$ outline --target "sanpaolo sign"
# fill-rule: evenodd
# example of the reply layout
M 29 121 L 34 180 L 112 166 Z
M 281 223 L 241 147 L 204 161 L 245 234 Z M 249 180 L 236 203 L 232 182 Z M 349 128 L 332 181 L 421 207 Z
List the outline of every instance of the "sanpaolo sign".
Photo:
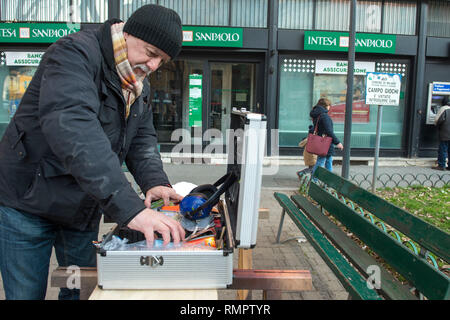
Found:
M 335 51 L 348 51 L 349 43 L 349 34 L 345 32 L 333 32 L 311 31 L 305 31 L 304 40 L 304 50 Z M 380 34 L 357 33 L 355 39 L 355 52 L 382 53 L 389 53 L 391 54 L 395 53 L 396 47 L 396 35 Z
M 197 46 L 220 47 L 243 47 L 243 28 L 231 28 L 209 27 L 187 27 L 183 27 L 183 46 Z
M 60 38 L 72 33 L 79 31 L 80 29 L 79 25 L 63 23 L 0 23 L 0 43 L 52 43 L 56 41 Z

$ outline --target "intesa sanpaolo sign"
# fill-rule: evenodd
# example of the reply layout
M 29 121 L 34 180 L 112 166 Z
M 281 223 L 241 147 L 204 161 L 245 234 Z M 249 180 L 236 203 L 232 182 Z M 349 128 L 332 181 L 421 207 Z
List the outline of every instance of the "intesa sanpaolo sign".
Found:
M 349 34 L 345 32 L 333 32 L 311 31 L 305 31 L 304 44 L 304 49 L 307 50 L 334 51 L 348 51 L 349 43 Z M 392 54 L 395 53 L 396 47 L 396 35 L 381 34 L 357 33 L 355 39 L 355 51 L 358 52 L 383 53 L 388 53 Z
M 0 23 L 0 43 L 52 43 L 56 41 L 60 38 L 72 33 L 80 30 L 79 26 L 68 25 L 67 23 Z

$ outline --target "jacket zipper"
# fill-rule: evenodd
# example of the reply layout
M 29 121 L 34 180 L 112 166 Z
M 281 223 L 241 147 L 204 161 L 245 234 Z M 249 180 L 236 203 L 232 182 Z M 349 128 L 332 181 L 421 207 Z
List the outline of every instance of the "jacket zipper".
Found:
M 124 106 L 124 112 L 122 113 L 123 129 L 124 130 L 122 144 L 121 148 L 119 151 L 119 156 L 125 148 L 126 142 L 126 141 L 127 121 L 125 116 L 126 114 L 126 106 L 127 108 L 126 102 L 124 98 L 123 94 L 120 90 L 120 89 L 116 87 L 114 83 L 108 79 L 107 78 L 107 83 L 109 83 L 109 84 L 120 97 Z

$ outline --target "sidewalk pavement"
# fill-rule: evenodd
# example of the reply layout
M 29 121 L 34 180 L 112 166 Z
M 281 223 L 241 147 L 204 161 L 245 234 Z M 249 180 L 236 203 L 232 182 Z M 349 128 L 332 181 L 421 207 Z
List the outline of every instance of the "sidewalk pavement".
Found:
M 326 264 L 309 243 L 296 241 L 298 237 L 303 235 L 289 218 L 285 218 L 280 244 L 275 243 L 281 211 L 280 207 L 274 198 L 273 193 L 277 191 L 283 192 L 289 195 L 295 193 L 299 186 L 299 182 L 296 171 L 306 168 L 301 165 L 280 165 L 276 174 L 263 176 L 260 207 L 268 209 L 268 213 L 261 214 L 259 221 L 257 243 L 253 251 L 253 269 L 300 269 L 311 270 L 313 285 L 313 291 L 295 292 L 282 292 L 282 299 L 291 299 L 336 300 L 347 299 L 348 294 Z M 212 183 L 226 173 L 226 165 L 172 164 L 165 163 L 164 167 L 172 184 L 183 181 L 199 184 Z M 437 171 L 430 168 L 429 161 L 422 163 L 428 166 L 408 165 L 389 167 L 379 166 L 378 174 L 386 173 L 391 175 L 397 173 L 404 175 L 409 173 L 413 174 L 436 175 L 443 177 L 449 181 L 450 177 L 450 171 Z M 366 166 L 350 166 L 350 175 L 359 174 L 370 175 L 373 171 L 373 167 Z M 236 299 L 236 290 L 219 290 L 219 299 Z M 59 289 L 48 286 L 46 300 L 53 300 L 57 299 Z M 102 223 L 100 227 L 99 238 L 115 225 Z M 49 279 L 51 273 L 57 266 L 56 260 L 53 253 L 51 260 Z M 262 299 L 261 292 L 254 291 L 252 295 L 252 299 Z M 334 166 L 334 173 L 341 174 L 342 166 Z M 234 256 L 235 267 L 237 267 L 238 253 L 236 249 Z M 0 299 L 4 299 L 3 288 L 0 284 Z

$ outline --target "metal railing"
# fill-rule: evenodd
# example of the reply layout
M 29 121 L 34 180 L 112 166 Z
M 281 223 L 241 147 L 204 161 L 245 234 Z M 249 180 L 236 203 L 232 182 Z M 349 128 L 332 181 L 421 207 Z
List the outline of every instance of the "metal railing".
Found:
M 432 187 L 442 187 L 447 184 L 450 184 L 450 174 L 434 174 L 436 173 L 430 174 L 420 173 L 416 174 L 408 173 L 403 174 L 397 173 L 390 174 L 386 173 L 383 173 L 377 176 L 377 181 L 376 188 L 399 187 L 409 187 L 414 185 L 418 185 Z M 354 174 L 350 174 L 348 179 L 359 186 L 359 187 L 367 189 L 371 188 L 372 184 L 372 174 L 365 174 L 358 173 Z
M 436 173 L 431 174 L 421 173 L 416 174 L 408 173 L 403 174 L 397 173 L 390 174 L 386 173 L 383 173 L 378 176 L 376 188 L 383 188 L 408 187 L 415 185 L 430 187 L 443 187 L 450 184 L 450 173 L 444 173 L 440 174 Z M 354 173 L 356 174 L 349 174 L 349 180 L 360 187 L 370 191 L 372 184 L 372 174 Z M 302 172 L 300 171 L 299 175 L 300 183 L 300 192 L 307 191 L 307 190 L 311 176 L 310 172 L 306 171 Z

